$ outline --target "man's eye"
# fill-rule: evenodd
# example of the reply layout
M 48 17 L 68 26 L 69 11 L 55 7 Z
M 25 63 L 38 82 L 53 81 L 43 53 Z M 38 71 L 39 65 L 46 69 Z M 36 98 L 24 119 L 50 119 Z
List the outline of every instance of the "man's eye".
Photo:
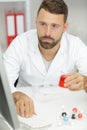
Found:
M 40 23 L 41 26 L 44 26 L 46 24 L 44 23 Z
M 54 24 L 53 23 L 52 28 L 58 28 L 58 25 Z

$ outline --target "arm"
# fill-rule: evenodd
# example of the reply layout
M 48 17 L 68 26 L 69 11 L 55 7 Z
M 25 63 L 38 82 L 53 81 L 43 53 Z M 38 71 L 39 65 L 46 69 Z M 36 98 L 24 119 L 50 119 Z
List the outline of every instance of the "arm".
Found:
M 20 66 L 22 62 L 22 58 L 20 58 L 24 56 L 21 56 L 23 52 L 21 51 L 18 39 L 14 39 L 16 40 L 13 40 L 11 44 L 9 46 L 5 52 L 3 56 L 3 60 L 5 65 L 7 75 L 9 83 L 9 85 L 11 89 L 12 92 L 16 91 L 16 87 L 15 89 L 14 84 L 16 80 L 19 76 Z
M 75 67 L 77 72 L 72 72 L 72 70 L 70 74 L 68 74 L 68 76 L 65 81 L 65 86 L 69 86 L 69 89 L 74 91 L 77 90 L 83 90 L 87 91 L 87 59 L 86 61 L 87 57 L 87 46 L 78 38 L 77 38 L 74 40 L 71 39 L 71 43 L 72 43 L 72 42 L 76 44 L 71 44 L 72 45 L 71 54 L 73 54 L 72 57 L 72 62 L 74 63 L 74 67 Z
M 17 38 L 14 40 L 12 42 L 6 51 L 3 57 L 3 59 L 4 61 L 7 74 L 9 83 L 9 85 L 13 94 L 13 97 L 15 101 L 17 112 L 20 116 L 30 117 L 35 113 L 34 111 L 34 107 L 32 99 L 23 93 L 19 92 L 18 92 L 17 88 L 14 87 L 14 83 L 15 81 L 19 76 L 20 68 L 21 66 L 26 53 L 25 54 L 26 48 L 27 50 L 25 39 L 24 41 L 23 37 L 19 37 L 21 38 Z

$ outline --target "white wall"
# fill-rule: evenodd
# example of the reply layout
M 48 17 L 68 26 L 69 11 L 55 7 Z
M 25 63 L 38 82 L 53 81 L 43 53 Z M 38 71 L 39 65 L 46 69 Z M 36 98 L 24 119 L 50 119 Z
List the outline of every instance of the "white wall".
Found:
M 86 26 L 87 17 L 87 13 L 86 15 L 87 9 L 87 0 L 65 0 L 65 1 L 68 5 L 69 10 L 68 25 L 69 23 L 68 32 L 69 32 L 80 37 L 85 44 L 87 44 L 87 28 L 86 30 L 87 26 L 86 28 L 87 24 Z
M 31 17 L 31 28 L 35 28 L 36 27 L 35 23 L 36 21 L 37 11 L 39 7 L 41 2 L 43 1 L 41 0 L 30 0 L 30 5 L 31 15 L 30 13 Z

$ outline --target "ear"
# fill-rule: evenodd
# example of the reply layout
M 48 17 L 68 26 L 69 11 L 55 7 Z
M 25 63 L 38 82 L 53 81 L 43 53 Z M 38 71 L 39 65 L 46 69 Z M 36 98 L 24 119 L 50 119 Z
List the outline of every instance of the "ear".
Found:
M 62 32 L 65 32 L 66 31 L 68 27 L 68 23 L 64 23 L 64 31 Z
M 37 27 L 37 18 L 36 20 L 36 29 Z

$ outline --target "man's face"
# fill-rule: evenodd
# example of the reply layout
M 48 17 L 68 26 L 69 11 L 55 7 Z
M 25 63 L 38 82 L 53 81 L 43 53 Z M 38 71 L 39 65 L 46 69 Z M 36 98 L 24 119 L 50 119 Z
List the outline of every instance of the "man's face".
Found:
M 68 24 L 64 23 L 64 16 L 65 15 L 61 14 L 56 15 L 58 14 L 52 14 L 47 11 L 43 9 L 41 9 L 37 17 L 36 23 L 38 36 L 39 43 L 41 46 L 42 47 L 45 49 L 50 49 L 57 45 L 60 41 L 61 39 L 61 37 L 63 33 L 66 29 L 67 25 Z

